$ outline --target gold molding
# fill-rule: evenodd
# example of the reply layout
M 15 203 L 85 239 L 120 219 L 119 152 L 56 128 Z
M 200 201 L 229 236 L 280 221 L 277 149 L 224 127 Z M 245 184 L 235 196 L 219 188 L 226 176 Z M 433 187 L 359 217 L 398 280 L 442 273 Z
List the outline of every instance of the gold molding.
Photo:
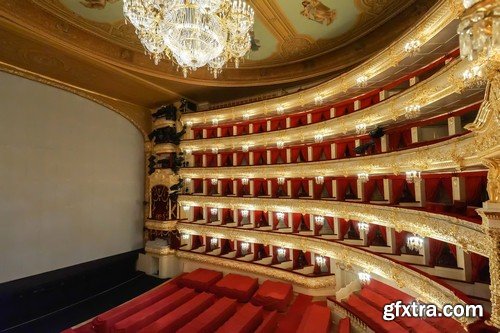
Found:
M 146 219 L 145 226 L 147 228 L 152 230 L 169 231 L 176 230 L 177 228 L 177 221 L 161 221 L 149 219 Z
M 184 195 L 179 197 L 178 202 L 182 205 L 193 206 L 272 211 L 291 212 L 336 217 L 361 221 L 393 228 L 397 231 L 408 231 L 421 236 L 436 239 L 459 246 L 465 250 L 477 253 L 489 257 L 490 249 L 486 246 L 487 239 L 483 226 L 450 216 L 397 207 L 371 205 L 349 202 L 294 199 L 278 199 L 200 196 Z
M 276 98 L 270 101 L 251 103 L 239 106 L 187 114 L 183 116 L 183 121 L 191 121 L 195 124 L 207 124 L 208 120 L 216 118 L 222 122 L 234 119 L 242 119 L 246 113 L 260 118 L 267 113 L 266 108 L 276 109 L 277 105 L 283 105 L 290 111 L 303 106 L 302 100 L 312 101 L 318 92 L 322 93 L 325 98 L 331 100 L 335 95 L 335 100 L 339 100 L 344 97 L 342 93 L 356 86 L 356 78 L 363 74 L 374 77 L 394 66 L 407 57 L 404 51 L 404 45 L 408 40 L 419 39 L 423 45 L 437 34 L 458 16 L 459 10 L 456 1 L 442 0 L 429 12 L 409 31 L 388 47 L 352 70 L 315 87 L 282 97 Z
M 377 126 L 390 123 L 392 125 L 405 121 L 405 107 L 418 102 L 423 108 L 419 119 L 423 119 L 430 113 L 436 111 L 429 107 L 427 111 L 424 106 L 428 106 L 460 91 L 458 86 L 450 84 L 450 78 L 459 78 L 470 65 L 465 61 L 455 60 L 430 78 L 423 81 L 392 98 L 378 103 L 362 110 L 338 118 L 334 118 L 317 123 L 281 130 L 248 135 L 206 139 L 188 140 L 181 142 L 180 148 L 195 151 L 201 151 L 216 147 L 220 150 L 229 148 L 236 149 L 240 148 L 243 140 L 251 147 L 275 145 L 278 139 L 283 141 L 287 144 L 308 140 L 312 141 L 315 135 L 319 133 L 324 134 L 324 138 L 355 134 L 355 125 L 362 123 L 366 124 L 368 130 Z M 182 115 L 182 122 L 190 121 L 190 113 Z M 210 119 L 205 115 L 205 121 Z
M 303 237 L 295 235 L 249 230 L 245 230 L 229 228 L 218 228 L 213 226 L 179 223 L 178 229 L 180 233 L 206 235 L 233 240 L 239 240 L 310 251 L 342 262 L 347 266 L 359 267 L 368 273 L 372 273 L 397 283 L 399 287 L 411 290 L 413 294 L 418 295 L 418 299 L 426 303 L 435 303 L 440 309 L 446 304 L 466 304 L 451 291 L 440 284 L 416 271 L 391 260 L 360 249 L 336 242 L 327 241 L 319 239 Z M 465 325 L 475 322 L 477 318 L 455 318 Z
M 217 266 L 265 276 L 275 279 L 285 281 L 304 287 L 312 289 L 329 288 L 335 288 L 335 276 L 313 277 L 309 277 L 279 269 L 263 265 L 260 265 L 236 260 L 189 252 L 180 250 L 175 254 L 180 258 L 187 260 L 199 262 L 205 264 Z

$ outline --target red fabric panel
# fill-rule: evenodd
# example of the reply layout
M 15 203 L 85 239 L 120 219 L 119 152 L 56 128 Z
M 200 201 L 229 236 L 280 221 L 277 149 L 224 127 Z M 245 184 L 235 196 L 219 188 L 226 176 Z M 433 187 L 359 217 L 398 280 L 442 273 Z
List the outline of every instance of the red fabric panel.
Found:
M 202 154 L 193 154 L 194 158 L 194 166 L 197 167 L 202 167 L 203 165 L 203 159 Z
M 331 313 L 329 308 L 327 307 L 315 304 L 310 304 L 307 308 L 303 316 L 299 326 L 296 332 L 299 333 L 329 333 L 331 329 L 332 324 L 331 319 Z
M 286 117 L 278 117 L 271 119 L 271 131 L 281 130 L 286 129 Z
M 193 289 L 184 288 L 169 296 L 138 312 L 137 312 L 118 322 L 114 325 L 112 331 L 118 333 L 129 333 L 136 332 L 157 320 L 166 314 L 172 311 L 194 297 L 196 294 Z
M 228 137 L 233 135 L 233 129 L 232 125 L 230 126 L 219 127 L 221 128 L 221 137 Z
M 489 265 L 489 259 L 485 257 L 475 253 L 471 253 L 472 271 L 472 282 L 474 282 L 478 280 L 479 275 L 479 271 L 485 267 L 483 266 Z
M 206 291 L 213 285 L 223 277 L 222 273 L 216 271 L 199 268 L 194 271 L 187 274 L 182 277 L 179 282 L 180 285 L 195 289 L 198 291 Z
M 267 310 L 276 310 L 280 312 L 285 312 L 293 297 L 293 289 L 291 284 L 266 280 L 260 287 L 257 292 L 253 297 L 251 301 L 255 305 L 262 305 Z
M 320 158 L 322 154 L 324 154 L 326 158 L 326 160 L 328 160 L 332 159 L 331 152 L 331 144 L 329 143 L 324 143 L 326 144 L 322 144 L 314 145 L 312 147 L 312 155 L 313 161 L 320 161 Z
M 237 152 L 237 161 L 236 161 L 238 166 L 241 166 L 243 161 L 245 160 L 247 165 L 249 165 L 249 153 L 247 152 Z
M 235 313 L 237 308 L 237 304 L 236 300 L 229 299 L 224 297 L 220 299 L 212 306 L 205 311 L 189 323 L 176 332 L 179 333 L 199 333 L 214 332 L 221 326 Z
M 170 218 L 169 216 L 168 197 L 169 199 L 168 188 L 162 185 L 156 185 L 151 190 L 151 215 L 152 219 L 159 220 L 166 220 Z
M 429 243 L 429 247 L 430 255 L 429 266 L 434 266 L 438 257 L 441 253 L 443 249 L 444 245 L 444 242 L 431 238 L 428 239 Z
M 396 244 L 396 252 L 397 254 L 401 254 L 401 248 L 406 244 L 408 232 L 404 231 L 400 232 L 395 232 Z
M 253 123 L 253 133 L 262 133 L 267 131 L 267 121 L 261 121 Z
M 392 190 L 394 203 L 398 204 L 401 196 L 403 192 L 404 186 L 406 182 L 407 181 L 403 178 L 399 178 L 395 179 L 392 179 Z M 410 183 L 412 184 L 407 184 L 409 189 L 412 194 L 413 198 L 415 198 L 415 187 L 414 183 Z
M 263 319 L 263 311 L 262 307 L 258 306 L 254 306 L 248 302 L 240 309 L 221 327 L 215 333 L 247 333 L 254 332 L 261 323 Z
M 349 317 L 345 317 L 340 320 L 338 326 L 338 333 L 350 333 L 351 329 L 351 326 Z
M 96 333 L 108 333 L 114 324 L 143 309 L 158 301 L 167 297 L 180 289 L 175 283 L 167 283 L 163 285 L 137 297 L 130 301 L 112 309 L 98 316 L 92 320 L 92 325 Z
M 215 284 L 212 288 L 212 292 L 218 295 L 238 300 L 240 302 L 248 302 L 259 286 L 258 279 L 245 276 L 237 274 L 229 273 L 222 279 Z
M 487 181 L 487 173 L 486 172 L 479 174 L 475 173 L 471 175 L 466 174 L 465 177 L 466 201 L 467 205 L 478 207 L 482 207 L 482 202 L 481 198 L 482 194 L 482 189 L 486 187 Z
M 370 225 L 369 232 L 368 230 L 367 237 L 368 245 L 371 245 L 375 237 L 377 229 L 378 231 L 379 229 L 381 233 L 383 238 L 386 242 L 387 244 L 387 239 L 386 230 L 385 226 L 375 225 Z
M 311 122 L 314 123 L 315 123 L 328 120 L 329 118 L 330 120 L 330 108 L 329 106 L 324 108 L 323 109 L 311 112 Z
M 446 176 L 436 177 L 422 177 L 425 181 L 425 189 L 426 201 L 431 202 L 436 202 L 436 196 L 439 186 L 443 186 L 449 197 L 452 198 L 452 189 L 451 176 L 447 175 Z
M 253 164 L 256 165 L 266 165 L 267 163 L 267 153 L 265 150 L 262 150 L 258 151 L 253 151 Z
M 160 332 L 165 333 L 174 332 L 192 320 L 214 303 L 216 299 L 215 295 L 206 293 L 201 293 L 183 304 L 171 312 L 140 330 L 141 333 Z
M 290 126 L 293 127 L 298 127 L 302 126 L 307 125 L 307 116 L 306 114 L 302 114 L 304 115 L 292 116 L 290 118 Z
M 264 314 L 264 319 L 257 329 L 256 329 L 255 333 L 274 333 L 277 325 L 279 316 L 277 312 L 278 311 L 273 311 L 270 313 Z

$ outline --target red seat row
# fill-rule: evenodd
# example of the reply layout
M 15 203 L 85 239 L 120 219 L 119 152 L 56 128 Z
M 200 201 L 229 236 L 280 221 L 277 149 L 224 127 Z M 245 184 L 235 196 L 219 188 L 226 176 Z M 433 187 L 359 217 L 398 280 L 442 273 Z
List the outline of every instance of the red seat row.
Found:
M 216 283 L 211 289 L 212 292 L 220 296 L 224 296 L 229 298 L 236 299 L 240 302 L 248 302 L 259 287 L 258 279 L 236 274 L 229 273 L 223 278 Z
M 329 333 L 332 325 L 330 308 L 316 304 L 310 304 L 307 308 L 303 316 L 299 326 L 296 332 L 299 333 Z
M 216 331 L 216 333 L 247 333 L 254 332 L 259 326 L 262 322 L 264 313 L 262 306 L 255 306 L 250 303 L 246 303 L 241 309 L 237 311 L 235 315 L 230 318 L 227 322 Z
M 213 332 L 221 326 L 231 317 L 235 314 L 237 307 L 237 301 L 232 299 L 226 298 L 225 297 L 220 299 L 213 305 L 189 323 L 176 332 L 181 333 L 206 333 Z
M 263 306 L 267 310 L 276 310 L 279 312 L 285 312 L 293 297 L 293 289 L 291 284 L 266 280 L 260 287 L 255 294 L 251 300 L 254 305 Z

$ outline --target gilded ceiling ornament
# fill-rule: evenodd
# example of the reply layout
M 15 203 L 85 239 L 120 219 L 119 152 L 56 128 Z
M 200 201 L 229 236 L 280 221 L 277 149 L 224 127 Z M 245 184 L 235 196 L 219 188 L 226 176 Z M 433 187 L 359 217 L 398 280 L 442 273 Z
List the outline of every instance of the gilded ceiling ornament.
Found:
M 336 11 L 331 9 L 318 0 L 306 0 L 302 2 L 303 9 L 300 14 L 311 20 L 326 25 L 330 25 L 336 17 Z
M 111 3 L 115 3 L 119 0 L 84 0 L 79 2 L 84 6 L 88 8 L 95 9 L 104 9 L 108 3 L 113 4 Z

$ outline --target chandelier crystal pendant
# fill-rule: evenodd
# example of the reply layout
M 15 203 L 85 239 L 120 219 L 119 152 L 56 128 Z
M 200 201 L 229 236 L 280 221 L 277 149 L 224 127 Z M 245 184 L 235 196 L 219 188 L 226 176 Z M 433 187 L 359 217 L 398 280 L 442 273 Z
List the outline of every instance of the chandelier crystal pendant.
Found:
M 467 58 L 470 62 L 481 56 L 491 57 L 498 53 L 500 49 L 500 5 L 498 0 L 463 0 L 463 5 L 465 10 L 461 16 L 457 32 L 458 32 L 460 40 L 460 53 L 462 58 Z
M 424 244 L 424 240 L 423 238 L 416 235 L 412 235 L 414 236 L 409 236 L 407 239 L 407 248 L 413 251 L 419 251 L 423 248 Z
M 145 48 L 145 52 L 151 56 L 157 65 L 161 59 L 170 59 L 181 69 L 186 78 L 189 71 L 193 71 L 206 66 L 216 79 L 225 65 L 233 60 L 237 69 L 240 61 L 249 51 L 251 47 L 251 38 L 250 34 L 254 24 L 254 10 L 243 0 L 124 0 L 123 8 L 126 19 L 135 27 L 137 36 Z

